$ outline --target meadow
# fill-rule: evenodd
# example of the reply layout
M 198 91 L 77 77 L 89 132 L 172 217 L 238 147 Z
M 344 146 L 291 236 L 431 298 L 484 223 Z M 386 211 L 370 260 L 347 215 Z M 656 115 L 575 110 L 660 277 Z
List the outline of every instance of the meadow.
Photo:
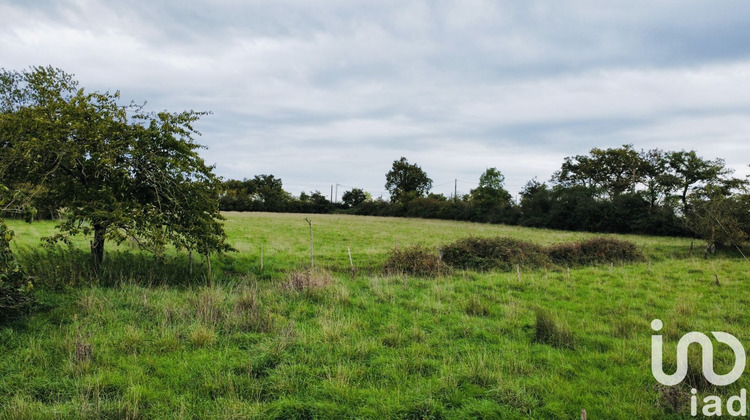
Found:
M 195 260 L 192 274 L 186 256 L 171 251 L 164 262 L 136 253 L 132 244 L 109 245 L 102 273 L 94 275 L 87 264 L 85 237 L 68 247 L 41 249 L 39 239 L 53 232 L 53 222 L 9 222 L 17 237 L 15 248 L 23 265 L 34 278 L 38 304 L 25 319 L 0 321 L 0 419 L 56 418 L 579 418 L 583 408 L 590 418 L 689 418 L 690 388 L 696 387 L 701 395 L 731 396 L 748 387 L 747 374 L 732 386 L 715 388 L 692 372 L 682 386 L 660 388 L 651 373 L 651 319 L 664 321 L 665 371 L 674 371 L 676 341 L 687 331 L 726 331 L 750 345 L 747 281 L 750 263 L 728 250 L 704 260 L 699 242 L 691 253 L 691 239 L 616 235 L 637 245 L 646 258 L 642 262 L 583 267 L 481 272 L 457 269 L 443 276 L 429 278 L 384 274 L 381 268 L 393 249 L 417 244 L 433 249 L 460 238 L 506 236 L 548 245 L 603 235 L 433 220 L 336 215 L 225 213 L 229 241 L 239 252 L 213 258 L 211 276 L 204 261 Z M 734 361 L 730 349 L 716 345 L 717 372 L 725 373 Z M 310 235 L 306 217 L 313 221 L 315 270 L 310 271 Z M 314 282 L 294 282 L 299 272 L 313 277 Z M 348 249 L 357 272 L 351 273 Z

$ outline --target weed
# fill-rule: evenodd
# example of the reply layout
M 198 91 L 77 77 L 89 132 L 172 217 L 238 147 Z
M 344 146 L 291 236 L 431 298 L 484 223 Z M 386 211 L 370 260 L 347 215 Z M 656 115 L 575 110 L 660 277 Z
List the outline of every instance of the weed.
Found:
M 296 270 L 288 274 L 286 281 L 282 284 L 282 288 L 286 290 L 297 291 L 308 291 L 325 287 L 333 283 L 333 279 L 330 273 L 323 269 L 315 267 L 302 270 Z
M 688 402 L 690 401 L 691 393 L 683 386 L 667 386 L 660 384 L 654 384 L 654 390 L 658 393 L 657 406 L 662 409 L 663 409 L 668 413 L 677 414 L 681 414 L 687 411 Z
M 73 360 L 76 371 L 80 373 L 90 364 L 93 358 L 93 348 L 90 342 L 90 333 L 83 334 L 82 335 L 80 325 L 76 331 L 76 335 L 74 341 L 74 351 Z
M 534 342 L 547 344 L 557 348 L 566 348 L 570 349 L 574 348 L 574 338 L 573 334 L 567 326 L 551 315 L 546 311 L 542 309 L 536 309 L 536 320 Z
M 211 345 L 215 342 L 217 337 L 216 332 L 212 329 L 202 324 L 199 324 L 193 328 L 189 335 L 189 338 L 192 344 L 196 347 L 203 347 Z
M 221 305 L 224 297 L 220 290 L 212 287 L 213 288 L 203 288 L 193 302 L 195 309 L 197 319 L 211 326 L 216 326 L 222 318 L 223 316 L 221 309 Z
M 273 330 L 273 319 L 269 313 L 263 308 L 257 288 L 254 287 L 246 290 L 240 295 L 235 304 L 232 312 L 231 323 L 242 331 L 269 332 Z
M 469 315 L 476 316 L 489 316 L 490 312 L 489 308 L 486 303 L 481 300 L 475 296 L 472 296 L 468 301 L 465 308 L 465 312 Z

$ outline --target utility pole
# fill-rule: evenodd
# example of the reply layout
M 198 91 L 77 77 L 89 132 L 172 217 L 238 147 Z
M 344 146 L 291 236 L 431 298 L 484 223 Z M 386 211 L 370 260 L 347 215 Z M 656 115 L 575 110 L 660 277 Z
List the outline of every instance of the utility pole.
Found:
M 333 185 L 331 185 L 331 190 L 330 199 L 332 203 L 333 201 Z
M 457 201 L 457 179 L 454 179 L 454 201 Z

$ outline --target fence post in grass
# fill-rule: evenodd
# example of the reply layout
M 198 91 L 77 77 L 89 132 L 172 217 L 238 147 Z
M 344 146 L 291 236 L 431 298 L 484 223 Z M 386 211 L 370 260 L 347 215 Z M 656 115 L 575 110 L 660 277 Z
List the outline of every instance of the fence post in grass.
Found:
M 211 267 L 211 263 L 210 254 L 209 252 L 206 256 L 208 272 L 208 277 L 210 281 L 212 273 Z
M 522 279 L 522 277 L 521 279 L 520 266 L 517 264 L 516 263 L 516 268 L 517 278 L 520 283 Z
M 354 276 L 356 272 L 356 269 L 353 264 L 353 261 L 351 252 L 350 247 L 347 247 L 347 249 L 350 265 L 351 272 L 352 276 Z
M 311 268 L 314 267 L 314 250 L 313 233 L 312 222 L 310 219 L 306 218 L 305 217 L 305 221 L 308 223 L 310 232 L 310 246 L 311 264 Z
M 581 414 L 581 420 L 587 420 L 587 413 L 585 409 L 582 409 Z

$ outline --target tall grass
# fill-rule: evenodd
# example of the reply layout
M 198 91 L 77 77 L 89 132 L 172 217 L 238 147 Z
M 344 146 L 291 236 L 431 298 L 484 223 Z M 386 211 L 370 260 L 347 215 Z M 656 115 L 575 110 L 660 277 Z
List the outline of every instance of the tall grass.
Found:
M 442 276 L 408 277 L 384 275 L 381 269 L 397 241 L 399 249 L 417 245 L 431 249 L 471 236 L 483 238 L 505 236 L 547 247 L 566 242 L 582 242 L 596 235 L 449 222 L 314 215 L 316 265 L 327 274 L 323 283 L 297 272 L 309 261 L 309 231 L 302 215 L 230 214 L 227 223 L 230 240 L 240 253 L 212 259 L 214 272 L 210 280 L 197 260 L 191 277 L 187 257 L 173 252 L 162 263 L 145 254 L 126 254 L 126 248 L 109 247 L 101 273 L 92 272 L 85 244 L 49 250 L 36 249 L 36 238 L 52 225 L 16 225 L 21 262 L 39 281 L 37 310 L 24 319 L 0 324 L 0 418 L 577 418 L 584 407 L 592 418 L 686 418 L 685 394 L 658 389 L 650 371 L 650 320 L 664 320 L 665 370 L 675 369 L 674 348 L 679 337 L 687 331 L 728 331 L 744 342 L 750 335 L 750 317 L 747 313 L 747 262 L 724 255 L 707 260 L 689 257 L 689 239 L 621 237 L 644 249 L 646 261 L 629 264 L 536 268 L 520 266 L 517 272 L 454 270 Z M 726 346 L 716 346 L 716 371 L 727 372 L 734 356 Z M 700 390 L 728 397 L 749 386 L 746 375 L 730 387 Z M 350 247 L 357 274 L 351 275 L 346 247 Z M 264 270 L 259 270 L 260 243 L 264 244 Z M 697 375 L 689 380 L 700 386 Z

